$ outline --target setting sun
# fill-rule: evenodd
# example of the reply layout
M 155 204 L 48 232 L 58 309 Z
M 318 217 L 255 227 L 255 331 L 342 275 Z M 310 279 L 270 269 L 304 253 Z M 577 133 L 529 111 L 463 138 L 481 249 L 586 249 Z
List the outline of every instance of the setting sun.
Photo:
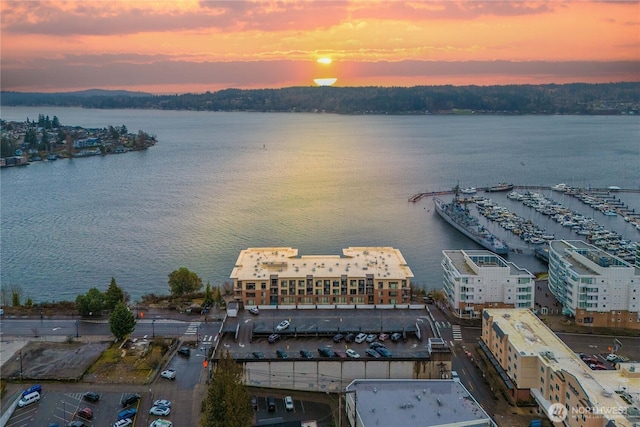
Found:
M 332 59 L 327 57 L 322 57 L 324 58 L 320 58 L 316 61 L 319 63 L 326 64 L 330 64 L 332 63 Z

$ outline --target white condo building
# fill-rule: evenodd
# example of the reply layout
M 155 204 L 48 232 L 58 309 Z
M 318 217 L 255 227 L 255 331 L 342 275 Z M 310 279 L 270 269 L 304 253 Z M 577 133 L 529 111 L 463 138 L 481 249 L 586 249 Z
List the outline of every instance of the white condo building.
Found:
M 549 255 L 549 289 L 562 304 L 564 313 L 575 317 L 577 323 L 585 326 L 600 327 L 618 327 L 640 329 L 640 268 L 610 254 L 594 246 L 579 240 L 571 241 L 559 240 L 550 242 Z
M 484 308 L 522 308 L 533 309 L 534 305 L 535 288 L 534 275 L 525 269 L 517 267 L 514 263 L 506 261 L 495 253 L 485 250 L 444 250 L 443 255 L 442 266 L 444 270 L 444 290 L 449 304 L 456 315 L 460 317 L 478 318 Z

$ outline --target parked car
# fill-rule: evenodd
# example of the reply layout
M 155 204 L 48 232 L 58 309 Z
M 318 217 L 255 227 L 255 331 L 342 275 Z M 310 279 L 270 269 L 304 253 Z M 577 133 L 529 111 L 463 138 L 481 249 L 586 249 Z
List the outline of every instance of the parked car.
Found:
M 279 323 L 276 327 L 276 331 L 283 331 L 290 327 L 290 322 L 287 320 L 283 320 L 283 321 Z
M 278 342 L 281 338 L 282 337 L 278 334 L 274 334 L 276 333 L 272 334 L 268 337 L 268 342 L 270 343 L 274 343 Z
M 330 349 L 326 347 L 320 347 L 322 348 L 318 348 L 318 352 L 321 356 L 326 357 L 333 357 L 333 351 Z
M 164 399 L 159 399 L 154 401 L 152 406 L 160 406 L 171 407 L 172 403 L 171 401 Z
M 368 334 L 366 338 L 366 342 L 371 343 L 375 341 L 377 337 L 377 335 L 375 334 Z
M 96 402 L 100 399 L 100 395 L 96 392 L 91 391 L 84 393 L 83 398 L 83 399 L 92 402 Z
M 150 410 L 149 414 L 153 415 L 162 416 L 166 416 L 170 414 L 171 410 L 169 407 L 163 406 L 153 406 Z
M 593 363 L 588 366 L 593 370 L 607 370 L 607 367 L 605 366 L 601 363 Z
M 376 350 L 369 348 L 365 351 L 368 356 L 375 358 L 379 358 L 381 357 L 379 353 Z
M 363 333 L 359 333 L 355 338 L 355 342 L 357 343 L 361 343 L 365 341 L 367 337 L 367 335 Z
M 287 359 L 289 358 L 288 354 L 285 350 L 281 349 L 278 349 L 276 352 L 277 357 L 279 357 L 283 359 Z
M 273 396 L 269 396 L 268 398 L 267 396 L 267 406 L 268 412 L 275 412 L 276 410 L 276 404 L 275 399 Z
M 254 315 L 259 315 L 259 309 L 256 305 L 256 307 L 251 307 L 249 310 L 250 313 Z
M 288 411 L 293 411 L 294 409 L 294 404 L 291 396 L 286 396 L 284 399 L 285 409 Z
M 127 427 L 132 425 L 133 423 L 132 419 L 130 418 L 124 418 L 126 419 L 121 419 L 114 423 L 112 427 Z
M 369 346 L 369 348 L 376 349 L 380 347 L 385 347 L 384 344 L 383 344 L 379 342 L 372 342 Z
M 349 356 L 343 351 L 337 350 L 335 351 L 334 352 L 334 357 L 342 358 L 346 358 Z
M 393 342 L 397 342 L 401 340 L 402 338 L 402 334 L 398 332 L 391 334 L 391 337 L 390 337 Z
M 42 388 L 40 384 L 36 384 L 23 391 L 22 396 L 23 397 L 34 392 L 42 393 Z
M 131 405 L 135 403 L 140 399 L 140 395 L 135 393 L 131 393 L 126 395 L 122 397 L 121 403 L 122 407 L 125 407 Z
M 66 424 L 66 427 L 86 427 L 84 423 L 82 421 L 78 420 L 74 420 Z
M 255 351 L 251 353 L 255 358 L 260 359 L 264 359 L 265 357 L 263 352 L 261 351 Z
M 91 408 L 84 408 L 80 410 L 75 414 L 79 417 L 82 418 L 89 420 L 93 418 L 93 413 Z
M 40 400 L 40 396 L 39 392 L 35 391 L 31 393 L 24 396 L 18 401 L 17 406 L 22 408 L 29 405 L 39 401 Z
M 384 346 L 380 346 L 380 347 L 375 348 L 375 352 L 376 351 L 383 357 L 391 357 L 392 355 L 390 351 L 385 347 Z
M 255 412 L 256 411 L 258 410 L 258 400 L 257 396 L 253 395 L 255 396 L 251 396 L 251 404 Z
M 351 358 L 360 358 L 360 354 L 356 351 L 352 349 L 347 349 L 346 352 L 347 356 Z
M 356 336 L 354 333 L 347 333 L 344 338 L 345 342 L 349 343 L 353 342 Z
M 168 379 L 173 380 L 176 378 L 176 371 L 173 369 L 168 369 L 161 372 L 161 377 Z
M 333 336 L 333 340 L 335 343 L 339 343 L 340 342 L 344 339 L 344 335 L 340 333 L 337 334 Z
M 300 353 L 301 357 L 308 359 L 312 359 L 313 358 L 313 354 L 310 351 L 306 350 L 300 350 Z
M 117 416 L 118 420 L 130 418 L 131 420 L 137 413 L 137 409 L 133 407 L 131 407 L 123 410 L 119 412 Z
M 378 337 L 378 340 L 382 342 L 386 341 L 389 337 L 389 335 L 385 333 L 381 333 Z
M 183 346 L 178 350 L 178 354 L 182 355 L 183 356 L 190 357 L 191 350 L 189 347 Z
M 620 359 L 617 355 L 612 353 L 607 355 L 606 360 L 610 362 L 618 362 Z
M 154 420 L 149 426 L 150 427 L 173 427 L 173 423 L 171 421 L 163 419 L 156 419 L 158 420 Z

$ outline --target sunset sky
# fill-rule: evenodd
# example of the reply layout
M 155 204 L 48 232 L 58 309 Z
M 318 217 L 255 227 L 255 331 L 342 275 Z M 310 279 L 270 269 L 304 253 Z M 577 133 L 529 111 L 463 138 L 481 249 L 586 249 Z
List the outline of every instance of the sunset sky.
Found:
M 246 1 L 148 0 L 102 1 L 1 1 L 1 89 L 5 91 L 52 92 L 97 88 L 147 91 L 158 94 L 215 91 L 227 88 L 252 89 L 315 85 L 315 78 L 337 78 L 335 86 L 483 85 L 640 81 L 640 1 L 632 1 L 398 1 Z M 321 58 L 331 58 L 331 63 L 317 62 Z

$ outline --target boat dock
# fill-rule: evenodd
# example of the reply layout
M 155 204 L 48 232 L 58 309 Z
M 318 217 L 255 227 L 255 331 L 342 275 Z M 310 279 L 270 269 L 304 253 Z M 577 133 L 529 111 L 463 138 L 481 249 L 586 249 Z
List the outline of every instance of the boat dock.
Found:
M 589 189 L 572 189 L 575 191 L 580 191 L 587 192 L 602 198 L 603 196 L 615 200 L 616 196 L 612 193 L 640 193 L 640 189 L 619 189 L 613 190 L 605 188 L 591 188 Z M 417 202 L 426 197 L 432 197 L 442 195 L 449 195 L 454 193 L 453 189 L 446 191 L 441 191 L 417 193 L 409 198 L 408 201 L 413 203 Z M 524 186 L 516 185 L 512 188 L 515 190 L 540 191 L 552 191 L 552 186 Z M 486 192 L 491 187 L 478 187 L 477 192 Z

